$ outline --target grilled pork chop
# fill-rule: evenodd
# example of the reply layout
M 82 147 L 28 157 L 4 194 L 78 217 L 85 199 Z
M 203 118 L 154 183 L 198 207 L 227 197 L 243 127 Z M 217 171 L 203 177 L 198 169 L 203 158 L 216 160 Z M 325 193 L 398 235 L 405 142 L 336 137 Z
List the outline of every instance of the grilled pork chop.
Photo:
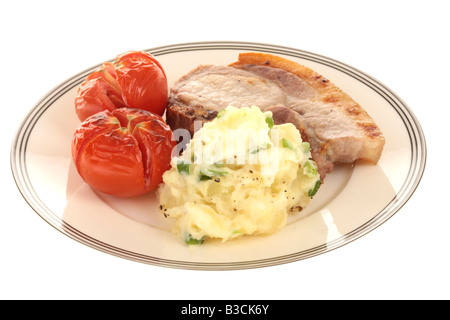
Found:
M 381 155 L 385 141 L 379 128 L 365 110 L 349 96 L 329 81 L 309 68 L 277 56 L 261 53 L 241 53 L 238 61 L 227 66 L 199 66 L 178 80 L 172 87 L 167 108 L 166 119 L 172 130 L 179 128 L 187 129 L 194 134 L 194 121 L 208 122 L 215 118 L 218 112 L 229 105 L 240 107 L 258 106 L 264 111 L 272 111 L 276 124 L 290 122 L 298 128 L 304 141 L 310 141 L 312 155 L 318 166 L 322 179 L 333 170 L 334 163 L 351 163 L 357 160 L 365 160 L 376 164 Z

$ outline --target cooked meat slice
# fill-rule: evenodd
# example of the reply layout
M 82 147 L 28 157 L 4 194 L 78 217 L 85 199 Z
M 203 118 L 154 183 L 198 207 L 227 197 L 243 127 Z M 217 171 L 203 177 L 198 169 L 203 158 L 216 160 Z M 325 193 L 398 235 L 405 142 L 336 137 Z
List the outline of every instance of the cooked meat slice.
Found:
M 217 112 L 231 104 L 237 107 L 249 107 L 253 105 L 264 107 L 279 104 L 286 104 L 286 95 L 282 88 L 273 82 L 247 71 L 225 66 L 200 66 L 189 73 L 180 79 L 172 86 L 169 98 L 169 106 L 178 105 L 181 107 L 199 107 L 206 110 Z
M 313 151 L 314 158 L 325 157 L 334 163 L 340 162 L 349 163 L 359 159 L 375 163 L 379 160 L 385 143 L 384 138 L 380 130 L 373 120 L 365 110 L 347 94 L 321 75 L 309 68 L 289 60 L 269 54 L 249 52 L 240 54 L 238 61 L 229 66 L 249 71 L 278 83 L 287 93 L 292 98 L 287 106 L 302 115 L 308 128 L 307 132 L 310 137 L 310 141 L 315 141 L 319 148 Z M 293 74 L 303 81 L 303 87 L 296 85 L 292 86 L 293 81 L 289 79 Z M 287 71 L 288 76 L 274 76 L 274 69 L 278 75 L 279 70 Z M 301 99 L 302 92 L 305 99 Z
M 218 111 L 230 105 L 237 107 L 259 106 L 263 111 L 271 109 L 277 122 L 292 122 L 300 131 L 304 139 L 310 141 L 313 158 L 317 162 L 322 179 L 333 169 L 333 163 L 350 163 L 362 158 L 376 164 L 381 154 L 384 144 L 384 138 L 379 128 L 363 108 L 349 96 L 329 81 L 311 69 L 286 59 L 274 55 L 259 53 L 244 53 L 239 55 L 239 60 L 228 66 L 199 66 L 176 82 L 171 90 L 167 111 L 167 120 L 172 129 L 184 128 L 193 133 L 195 119 L 203 122 L 212 120 Z

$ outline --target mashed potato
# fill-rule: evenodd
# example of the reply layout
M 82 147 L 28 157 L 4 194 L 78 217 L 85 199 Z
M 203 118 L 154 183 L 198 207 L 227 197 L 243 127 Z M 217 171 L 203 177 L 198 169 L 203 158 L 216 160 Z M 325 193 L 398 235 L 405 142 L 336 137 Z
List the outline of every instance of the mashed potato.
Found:
M 230 106 L 220 112 L 215 120 L 205 124 L 202 129 L 196 132 L 181 156 L 172 158 L 171 167 L 163 176 L 163 182 L 158 191 L 161 212 L 167 217 L 177 219 L 172 230 L 188 244 L 202 243 L 206 238 L 220 238 L 223 242 L 237 237 L 254 234 L 272 234 L 285 226 L 289 213 L 303 210 L 319 187 L 321 183 L 316 164 L 311 158 L 309 143 L 302 141 L 299 131 L 291 124 L 274 125 L 271 112 L 262 112 L 258 107 L 240 108 Z

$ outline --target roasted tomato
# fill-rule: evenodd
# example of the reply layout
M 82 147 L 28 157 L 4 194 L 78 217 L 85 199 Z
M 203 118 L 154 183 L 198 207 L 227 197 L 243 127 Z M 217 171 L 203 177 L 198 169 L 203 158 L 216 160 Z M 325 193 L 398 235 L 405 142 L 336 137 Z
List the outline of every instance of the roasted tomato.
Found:
M 129 108 L 121 108 L 110 111 L 103 111 L 89 117 L 83 121 L 74 134 L 72 142 L 72 156 L 78 172 L 84 181 L 97 191 L 120 197 L 130 197 L 144 194 L 157 187 L 162 181 L 162 175 L 170 166 L 172 150 L 177 146 L 171 130 L 161 117 L 145 110 Z
M 113 63 L 107 62 L 90 74 L 80 86 L 75 99 L 75 109 L 78 117 L 82 122 L 88 117 L 100 111 L 108 110 L 112 111 L 118 108 L 127 107 L 147 110 L 158 115 L 162 116 L 166 107 L 168 96 L 168 85 L 166 75 L 161 65 L 154 56 L 146 52 L 140 51 L 131 51 L 117 56 Z

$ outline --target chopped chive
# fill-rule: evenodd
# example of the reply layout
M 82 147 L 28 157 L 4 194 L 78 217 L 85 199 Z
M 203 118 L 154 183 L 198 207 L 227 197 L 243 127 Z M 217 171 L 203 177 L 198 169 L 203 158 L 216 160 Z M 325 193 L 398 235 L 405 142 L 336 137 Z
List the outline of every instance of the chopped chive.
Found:
M 183 173 L 189 174 L 190 172 L 190 163 L 182 160 L 178 160 L 177 164 L 177 168 L 178 172 Z
M 211 180 L 212 178 L 213 177 L 207 174 L 201 170 L 200 171 L 200 181 L 202 181 Z
M 219 118 L 223 116 L 226 112 L 226 109 L 223 109 L 218 112 L 216 117 Z
M 294 144 L 290 141 L 286 139 L 283 136 L 282 141 L 282 146 L 286 148 L 288 148 L 292 150 L 295 150 L 295 148 Z
M 321 185 L 321 180 L 317 180 L 313 189 L 310 189 L 308 192 L 308 196 L 310 197 L 314 196 L 319 189 Z
M 305 174 L 309 176 L 309 177 L 313 177 L 318 174 L 318 169 L 316 165 L 313 161 L 309 160 L 308 160 L 305 165 L 303 172 Z
M 228 173 L 227 171 L 219 170 L 212 169 L 208 169 L 208 171 L 209 171 L 215 175 L 223 176 L 224 175 Z
M 209 167 L 209 168 L 200 170 L 200 181 L 211 180 L 213 177 L 218 176 L 223 176 L 227 174 L 228 174 L 228 172 L 220 169 L 221 168 L 213 167 L 214 168 Z
M 185 240 L 185 243 L 191 245 L 193 245 L 202 244 L 206 238 L 207 237 L 202 237 L 201 239 L 197 239 L 193 238 L 191 234 L 189 234 Z
M 261 146 L 254 150 L 249 153 L 254 154 L 255 154 L 262 150 L 266 150 L 271 148 L 271 144 L 270 143 L 266 143 L 266 145 L 265 146 Z
M 270 117 L 266 117 L 265 120 L 265 121 L 268 125 L 269 129 L 271 129 L 274 125 L 274 121 L 272 116 L 268 116 Z

